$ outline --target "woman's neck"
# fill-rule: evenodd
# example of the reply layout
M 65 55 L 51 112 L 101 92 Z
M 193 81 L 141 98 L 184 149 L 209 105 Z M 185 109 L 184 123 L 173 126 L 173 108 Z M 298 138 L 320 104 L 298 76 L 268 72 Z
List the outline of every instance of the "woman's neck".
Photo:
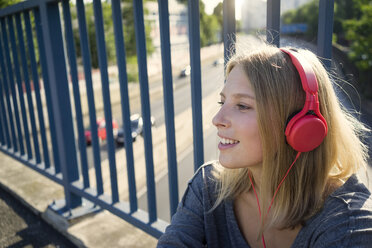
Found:
M 262 172 L 261 168 L 250 168 L 251 173 L 255 189 L 258 195 L 259 190 L 260 192 L 261 178 L 261 170 Z

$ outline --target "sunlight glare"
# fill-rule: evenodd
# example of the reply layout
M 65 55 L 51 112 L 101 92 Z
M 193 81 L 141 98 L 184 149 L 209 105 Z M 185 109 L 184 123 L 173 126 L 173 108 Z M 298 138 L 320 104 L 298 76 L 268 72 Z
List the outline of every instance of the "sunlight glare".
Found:
M 243 0 L 235 0 L 235 16 L 236 20 L 241 20 L 241 14 L 243 2 Z

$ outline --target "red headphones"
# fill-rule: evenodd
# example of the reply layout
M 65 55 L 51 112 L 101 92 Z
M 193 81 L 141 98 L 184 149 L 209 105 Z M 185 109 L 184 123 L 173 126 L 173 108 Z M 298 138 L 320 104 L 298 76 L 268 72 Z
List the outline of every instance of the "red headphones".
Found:
M 295 150 L 299 152 L 307 152 L 313 150 L 320 145 L 327 134 L 328 129 L 326 121 L 320 112 L 319 108 L 318 93 L 318 83 L 314 72 L 310 64 L 295 51 L 289 50 L 284 48 L 280 48 L 281 51 L 289 55 L 293 64 L 299 73 L 303 89 L 306 93 L 306 100 L 303 109 L 289 120 L 286 126 L 285 133 L 288 144 Z

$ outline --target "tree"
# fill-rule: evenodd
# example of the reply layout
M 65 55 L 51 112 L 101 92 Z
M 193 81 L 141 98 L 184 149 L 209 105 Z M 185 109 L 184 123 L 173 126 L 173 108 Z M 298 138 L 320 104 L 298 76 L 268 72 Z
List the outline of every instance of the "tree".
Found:
M 201 47 L 207 46 L 218 42 L 219 39 L 218 34 L 220 32 L 217 18 L 213 15 L 209 15 L 205 13 L 205 4 L 202 2 L 200 2 L 200 33 Z
M 300 23 L 306 23 L 308 27 L 308 28 L 305 34 L 304 33 L 304 38 L 310 41 L 316 41 L 318 24 L 318 15 L 319 1 L 315 0 L 312 1 L 306 4 L 295 10 L 288 11 L 282 15 L 282 20 L 283 24 Z
M 346 31 L 345 38 L 350 41 L 350 52 L 349 56 L 355 63 L 360 72 L 361 89 L 367 97 L 372 98 L 372 73 L 370 69 L 372 66 L 372 4 L 371 6 L 372 0 L 370 4 L 363 4 L 361 7 L 361 14 L 359 19 L 351 19 L 347 20 L 343 23 L 343 27 Z
M 345 26 L 344 25 L 345 21 L 354 19 L 358 19 L 361 17 L 363 5 L 368 4 L 369 0 L 339 0 L 335 2 L 334 21 L 334 27 L 333 31 L 336 35 L 335 39 L 338 44 L 345 46 L 349 46 L 350 44 L 350 40 L 346 39 L 345 35 L 346 35 L 347 30 Z
M 207 46 L 216 43 L 220 41 L 219 33 L 223 32 L 222 31 L 222 26 L 219 25 L 219 20 L 218 22 L 217 16 L 213 15 L 214 14 L 210 15 L 206 14 L 205 9 L 205 5 L 203 1 L 199 2 L 200 24 L 200 37 L 201 47 Z M 188 1 L 189 0 L 177 0 L 178 2 L 183 4 L 186 5 Z
M 132 0 L 122 0 L 123 34 L 124 32 L 125 48 L 128 63 L 129 62 L 136 62 L 136 50 L 135 29 L 134 25 L 133 2 Z M 106 48 L 108 63 L 112 64 L 116 62 L 116 52 L 114 39 L 114 31 L 111 7 L 110 3 L 102 2 L 102 11 L 104 24 L 105 34 Z M 98 57 L 95 30 L 94 20 L 93 3 L 85 3 L 86 23 L 88 31 L 88 36 L 90 47 L 90 51 L 92 66 L 94 68 L 98 68 Z M 147 53 L 150 54 L 155 50 L 149 35 L 151 30 L 148 21 L 145 22 Z M 75 22 L 74 31 L 74 39 L 77 46 L 77 56 L 81 58 L 80 40 L 77 22 Z M 71 11 L 72 19 L 76 19 L 77 14 L 76 12 L 76 8 L 72 5 Z M 144 9 L 144 13 L 146 14 L 148 10 Z
M 14 4 L 22 1 L 20 0 L 0 0 L 0 9 L 1 9 Z
M 349 51 L 348 56 L 357 68 L 359 72 L 358 82 L 361 87 L 361 92 L 366 96 L 372 98 L 372 88 L 371 84 L 372 78 L 372 73 L 369 69 L 372 65 L 372 0 L 337 0 L 334 5 L 334 19 L 333 42 L 346 47 Z M 309 26 L 304 38 L 314 42 L 317 36 L 318 8 L 318 0 L 314 0 L 296 10 L 290 11 L 283 14 L 282 18 L 283 24 L 296 23 L 305 23 Z
M 219 25 L 220 31 L 220 40 L 218 41 L 223 41 L 223 4 L 221 1 L 220 4 L 219 2 L 215 8 L 214 7 L 213 14 L 216 18 Z

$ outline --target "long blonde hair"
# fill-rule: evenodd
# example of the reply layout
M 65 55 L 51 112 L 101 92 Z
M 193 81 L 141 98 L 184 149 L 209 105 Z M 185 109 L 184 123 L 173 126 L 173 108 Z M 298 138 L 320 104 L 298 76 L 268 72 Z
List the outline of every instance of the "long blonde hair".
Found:
M 278 192 L 270 212 L 270 221 L 263 220 L 264 214 L 261 219 L 261 232 L 272 225 L 282 228 L 293 228 L 310 218 L 323 206 L 330 184 L 336 181 L 345 181 L 360 168 L 367 166 L 367 148 L 359 138 L 362 133 L 369 131 L 366 127 L 343 108 L 335 94 L 329 75 L 321 63 L 311 51 L 297 49 L 299 54 L 305 58 L 312 66 L 318 80 L 319 92 L 320 111 L 328 123 L 328 133 L 322 144 L 314 150 L 306 153 L 302 153 Z M 262 142 L 263 155 L 260 192 L 261 213 L 266 213 L 270 203 L 263 199 L 271 199 L 278 185 L 296 156 L 296 152 L 286 142 L 284 132 L 287 119 L 293 112 L 301 110 L 305 101 L 305 94 L 298 73 L 287 55 L 282 52 L 277 48 L 266 44 L 264 48 L 254 50 L 246 54 L 237 54 L 229 60 L 226 70 L 227 76 L 236 65 L 242 65 L 255 94 L 257 110 L 257 119 Z M 216 163 L 213 173 L 218 182 L 218 196 L 214 208 L 228 198 L 234 198 L 251 188 L 248 168 L 234 169 L 228 169 L 221 166 Z

